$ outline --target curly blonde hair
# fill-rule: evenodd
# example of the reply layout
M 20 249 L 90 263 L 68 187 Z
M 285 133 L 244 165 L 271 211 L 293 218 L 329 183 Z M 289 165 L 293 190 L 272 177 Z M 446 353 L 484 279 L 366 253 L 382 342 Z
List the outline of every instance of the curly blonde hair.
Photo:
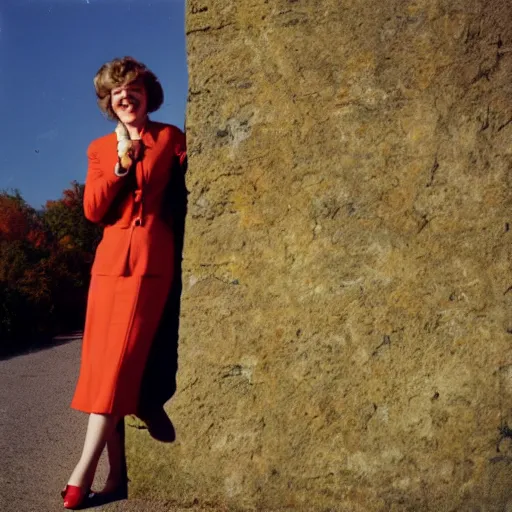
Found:
M 101 66 L 94 78 L 94 83 L 98 104 L 101 111 L 111 120 L 118 120 L 111 106 L 111 91 L 115 88 L 136 81 L 142 81 L 147 93 L 148 107 L 147 106 L 148 113 L 153 112 L 159 109 L 163 102 L 164 96 L 163 90 L 155 74 L 149 70 L 146 66 L 132 57 L 127 56 L 123 58 L 117 58 Z

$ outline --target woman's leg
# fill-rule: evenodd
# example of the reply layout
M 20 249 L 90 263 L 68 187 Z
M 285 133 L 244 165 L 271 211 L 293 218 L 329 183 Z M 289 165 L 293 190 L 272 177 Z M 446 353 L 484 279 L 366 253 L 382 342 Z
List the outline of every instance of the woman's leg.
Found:
M 109 492 L 121 490 L 121 486 L 126 487 L 127 481 L 126 464 L 124 446 L 124 420 L 120 419 L 106 443 L 109 463 L 109 472 L 105 486 L 102 492 Z
M 98 414 L 90 413 L 89 420 L 82 455 L 67 484 L 84 488 L 91 486 L 93 481 L 99 459 L 107 441 L 111 436 L 119 419 L 118 417 L 110 414 Z

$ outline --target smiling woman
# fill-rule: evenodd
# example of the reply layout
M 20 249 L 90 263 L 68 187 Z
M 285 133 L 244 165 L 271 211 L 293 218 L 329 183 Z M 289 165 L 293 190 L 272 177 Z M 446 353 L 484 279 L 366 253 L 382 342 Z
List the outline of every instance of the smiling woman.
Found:
M 84 213 L 89 220 L 104 225 L 103 237 L 96 251 L 89 292 L 79 377 L 71 406 L 90 415 L 83 453 L 63 492 L 64 506 L 69 509 L 83 506 L 87 500 L 100 454 L 106 445 L 108 450 L 110 471 L 103 495 L 126 495 L 126 476 L 122 464 L 122 444 L 115 424 L 127 414 L 138 414 L 140 418 L 139 399 L 143 373 L 173 280 L 175 247 L 173 225 L 166 199 L 172 173 L 179 172 L 186 159 L 185 134 L 175 126 L 151 121 L 147 114 L 158 109 L 163 101 L 163 91 L 155 75 L 143 64 L 128 56 L 102 65 L 94 80 L 99 107 L 117 126 L 114 132 L 93 141 L 87 150 L 89 162 L 84 194 Z M 145 412 L 144 417 L 151 434 L 153 424 L 159 433 L 172 426 L 161 406 Z
M 156 76 L 151 71 L 131 57 L 126 57 L 122 59 L 116 59 L 103 65 L 98 72 L 94 81 L 99 106 L 109 119 L 120 120 L 124 123 L 131 123 L 135 121 L 134 112 L 124 112 L 130 104 L 138 109 L 141 122 L 147 113 L 155 112 L 163 104 L 163 90 Z M 132 114 L 126 117 L 128 113 Z
M 135 125 L 144 123 L 143 113 L 147 110 L 147 94 L 142 80 L 136 80 L 135 82 L 129 83 L 123 86 L 114 88 L 111 93 L 112 97 L 112 107 L 117 116 L 123 124 Z
M 183 129 L 187 95 L 187 75 L 184 24 L 184 1 L 143 1 L 91 0 L 89 5 L 85 0 L 0 0 L 0 116 L 11 121 L 0 124 L 0 138 L 3 142 L 0 158 L 0 189 L 18 188 L 29 205 L 39 210 L 49 199 L 58 199 L 72 181 L 84 182 L 87 161 L 83 146 L 110 129 L 97 108 L 91 108 L 95 99 L 91 79 L 103 63 L 117 56 L 133 55 L 146 64 L 157 76 L 165 92 L 166 103 L 153 114 L 153 120 L 173 124 Z M 25 100 L 30 97 L 30 124 L 15 107 Z M 38 135 L 46 133 L 56 129 L 57 135 L 38 139 Z M 112 20 L 123 30 L 112 31 Z M 25 135 L 21 138 L 15 136 L 20 129 Z M 8 183 L 7 179 L 12 173 L 14 180 Z

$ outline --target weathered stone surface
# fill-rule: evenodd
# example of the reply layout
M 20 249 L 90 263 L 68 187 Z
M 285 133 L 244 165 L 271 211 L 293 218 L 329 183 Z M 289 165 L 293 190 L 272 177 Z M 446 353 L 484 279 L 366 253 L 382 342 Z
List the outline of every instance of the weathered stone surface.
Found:
M 190 92 L 187 121 L 190 160 L 187 185 L 190 191 L 185 248 L 178 393 L 167 408 L 176 424 L 179 441 L 163 448 L 134 430 L 129 437 L 136 493 L 163 494 L 172 502 L 220 505 L 242 510 L 439 511 L 500 511 L 512 508 L 512 448 L 507 427 L 512 427 L 512 277 L 510 273 L 512 128 L 512 2 L 508 0 L 342 0 L 188 0 L 187 21 Z

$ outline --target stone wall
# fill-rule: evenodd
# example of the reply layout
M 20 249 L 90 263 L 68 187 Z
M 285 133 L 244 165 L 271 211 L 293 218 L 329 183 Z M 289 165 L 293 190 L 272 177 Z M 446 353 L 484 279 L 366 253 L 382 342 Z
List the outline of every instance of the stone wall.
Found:
M 162 494 L 173 503 L 222 506 L 235 510 L 374 511 L 512 511 L 512 335 L 511 215 L 512 113 L 512 0 L 188 0 L 187 35 L 190 91 L 187 115 L 189 212 L 186 227 L 178 391 L 168 407 L 179 435 L 176 444 L 162 446 L 135 431 L 130 433 L 130 461 L 144 474 L 131 482 L 135 494 Z

